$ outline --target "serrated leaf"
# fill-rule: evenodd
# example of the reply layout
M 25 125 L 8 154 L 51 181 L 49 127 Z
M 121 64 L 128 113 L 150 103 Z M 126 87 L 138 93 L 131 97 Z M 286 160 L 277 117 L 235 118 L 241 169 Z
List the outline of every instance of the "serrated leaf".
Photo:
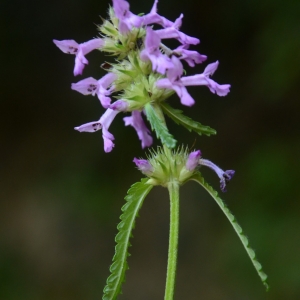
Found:
M 151 125 L 152 130 L 155 131 L 157 138 L 161 139 L 162 144 L 164 144 L 169 148 L 173 148 L 175 147 L 177 142 L 173 137 L 168 131 L 167 127 L 161 121 L 157 115 L 154 109 L 150 103 L 149 102 L 146 106 L 145 104 L 145 110 L 147 118 Z
M 220 197 L 218 197 L 218 193 L 208 184 L 206 183 L 204 179 L 198 171 L 191 179 L 195 181 L 205 188 L 205 190 L 209 193 L 219 206 L 222 210 L 227 218 L 230 222 L 236 232 L 242 243 L 245 249 L 253 264 L 253 265 L 262 281 L 265 286 L 268 292 L 269 286 L 266 280 L 267 280 L 267 275 L 263 272 L 262 267 L 262 265 L 257 261 L 256 256 L 254 251 L 251 247 L 250 249 L 248 238 L 245 236 L 241 227 L 237 222 L 235 218 L 226 205 Z
M 216 130 L 215 130 L 208 126 L 203 125 L 200 123 L 195 121 L 188 117 L 184 115 L 183 114 L 181 110 L 175 109 L 170 106 L 166 103 L 165 102 L 161 102 L 161 106 L 165 114 L 173 120 L 176 124 L 184 126 L 184 127 L 190 131 L 194 131 L 200 135 L 204 134 L 208 136 L 216 134 Z
M 148 178 L 144 178 L 139 182 L 132 185 L 127 194 L 125 198 L 126 202 L 122 208 L 123 213 L 120 217 L 121 221 L 117 227 L 119 231 L 115 239 L 117 244 L 115 248 L 115 254 L 113 258 L 113 262 L 110 268 L 111 275 L 107 278 L 107 283 L 103 291 L 103 300 L 115 300 L 121 292 L 121 286 L 125 279 L 125 271 L 128 269 L 127 258 L 129 256 L 128 249 L 130 245 L 129 239 L 132 235 L 132 231 L 135 225 L 136 218 L 145 198 L 152 188 L 153 186 L 145 183 L 148 181 Z

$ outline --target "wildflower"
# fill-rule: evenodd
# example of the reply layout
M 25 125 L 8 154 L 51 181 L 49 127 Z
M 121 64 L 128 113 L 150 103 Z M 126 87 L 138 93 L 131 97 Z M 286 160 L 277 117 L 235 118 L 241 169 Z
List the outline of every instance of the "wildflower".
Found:
M 198 74 L 191 76 L 180 77 L 183 72 L 183 68 L 178 58 L 172 55 L 172 60 L 174 68 L 167 70 L 167 78 L 160 79 L 156 83 L 157 88 L 173 89 L 177 93 L 180 98 L 183 105 L 190 106 L 194 105 L 194 101 L 187 91 L 186 86 L 203 85 L 207 85 L 211 92 L 215 93 L 220 96 L 225 96 L 229 93 L 230 85 L 228 84 L 220 85 L 208 77 L 214 73 L 218 66 L 219 62 L 212 63 L 207 66 L 202 74 Z
M 112 0 L 113 2 L 113 6 L 116 17 L 119 19 L 119 29 L 122 34 L 125 34 L 129 32 L 132 28 L 133 27 L 137 27 L 138 29 L 141 25 L 143 19 L 142 18 L 138 16 L 133 14 L 129 9 L 130 7 L 128 2 L 124 0 Z
M 199 54 L 197 51 L 186 50 L 188 49 L 188 45 L 182 45 L 172 51 L 172 55 L 173 54 L 179 58 L 181 60 L 185 60 L 191 68 L 195 66 L 195 64 L 201 63 L 207 59 L 207 56 Z
M 162 74 L 165 74 L 167 69 L 169 69 L 173 67 L 173 65 L 169 57 L 161 53 L 159 49 L 160 45 L 160 41 L 161 41 L 157 33 L 149 27 L 147 27 L 145 42 L 145 49 L 143 49 L 140 55 L 141 59 L 145 61 L 150 60 L 152 64 L 152 70 Z
M 174 38 L 178 40 L 181 43 L 185 45 L 188 44 L 196 45 L 200 43 L 200 40 L 196 38 L 192 37 L 189 36 L 178 30 L 181 27 L 183 15 L 182 13 L 179 18 L 177 18 L 172 26 L 162 29 L 157 30 L 155 31 L 161 39 L 167 39 Z
M 177 57 L 173 56 L 172 55 L 173 68 L 169 69 L 167 73 L 167 78 L 165 78 L 161 79 L 156 82 L 156 86 L 159 88 L 172 89 L 176 92 L 180 99 L 182 104 L 188 106 L 192 106 L 195 102 L 194 100 L 187 91 L 187 90 L 184 85 L 181 81 L 182 78 L 180 78 L 183 72 L 183 67 L 181 63 Z
M 146 126 L 142 118 L 141 112 L 136 110 L 132 111 L 132 115 L 129 117 L 124 117 L 123 119 L 125 123 L 125 126 L 131 125 L 136 131 L 140 140 L 141 140 L 142 144 L 142 148 L 149 147 L 152 145 L 153 141 L 152 137 L 151 137 L 149 129 Z
M 85 57 L 85 55 L 94 50 L 100 48 L 104 45 L 104 43 L 103 39 L 97 38 L 99 39 L 93 39 L 84 43 L 80 44 L 73 40 L 62 40 L 64 41 L 53 40 L 53 41 L 58 48 L 63 52 L 69 54 L 73 54 L 76 56 L 75 59 L 74 75 L 76 76 L 83 73 L 82 72 L 83 70 L 85 65 L 88 64 L 88 60 Z
M 224 192 L 226 192 L 226 184 L 231 180 L 235 173 L 235 171 L 233 170 L 228 170 L 224 171 L 216 165 L 210 161 L 205 159 L 200 158 L 202 159 L 199 160 L 199 164 L 210 168 L 215 171 L 218 176 L 220 179 L 220 189 Z
M 72 89 L 77 91 L 84 95 L 88 95 L 90 94 L 94 96 L 97 94 L 99 100 L 104 108 L 108 108 L 112 100 L 108 97 L 114 89 L 113 83 L 117 76 L 116 75 L 112 73 L 108 73 L 99 80 L 98 81 L 95 79 L 91 77 L 82 80 L 76 83 L 73 83 L 71 86 Z M 107 87 L 111 86 L 109 89 Z
M 114 142 L 113 144 L 114 137 L 108 130 L 108 129 L 115 117 L 115 116 L 120 112 L 115 110 L 109 109 L 106 110 L 106 111 L 99 120 L 99 121 L 90 122 L 74 128 L 74 129 L 79 131 L 80 132 L 95 132 L 101 129 L 102 129 L 102 134 L 104 142 L 104 151 L 107 152 L 111 152 L 113 147 L 114 147 Z
M 143 26 L 155 23 L 156 24 L 158 24 L 165 28 L 168 27 L 170 27 L 174 25 L 175 24 L 164 17 L 159 15 L 157 12 L 157 6 L 158 0 L 155 0 L 152 8 L 149 14 L 147 14 L 141 18 L 143 19 L 142 24 Z

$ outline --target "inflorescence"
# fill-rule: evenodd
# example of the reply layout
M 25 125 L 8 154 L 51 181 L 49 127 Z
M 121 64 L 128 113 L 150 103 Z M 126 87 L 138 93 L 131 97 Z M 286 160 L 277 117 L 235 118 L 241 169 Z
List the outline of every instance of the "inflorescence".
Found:
M 112 0 L 113 6 L 109 8 L 109 18 L 103 21 L 102 25 L 98 26 L 100 37 L 79 44 L 73 40 L 53 40 L 56 46 L 65 53 L 75 55 L 74 76 L 81 75 L 88 62 L 85 56 L 93 50 L 99 50 L 116 57 L 115 62 L 105 62 L 101 68 L 108 72 L 99 80 L 89 77 L 71 85 L 72 89 L 84 95 L 90 95 L 97 96 L 102 106 L 106 110 L 99 120 L 86 123 L 74 128 L 80 132 L 94 132 L 102 129 L 102 134 L 104 142 L 104 152 L 111 152 L 114 146 L 114 135 L 108 131 L 111 124 L 117 114 L 130 112 L 131 116 L 124 117 L 125 126 L 132 126 L 136 131 L 143 148 L 151 146 L 153 141 L 150 131 L 144 121 L 143 114 L 149 120 L 154 117 L 149 115 L 152 109 L 156 112 L 155 116 L 160 123 L 164 123 L 163 111 L 162 107 L 167 99 L 176 92 L 182 104 L 186 106 L 192 106 L 195 102 L 187 90 L 187 86 L 203 85 L 208 87 L 211 92 L 223 97 L 229 93 L 230 85 L 226 84 L 220 85 L 210 78 L 218 67 L 219 61 L 208 64 L 202 73 L 184 77 L 183 61 L 192 67 L 205 61 L 208 57 L 193 50 L 189 50 L 189 46 L 200 44 L 200 39 L 186 35 L 180 29 L 183 18 L 182 14 L 173 22 L 158 14 L 157 9 L 158 0 L 155 0 L 152 9 L 148 14 L 136 15 L 129 10 L 129 3 L 124 0 Z M 234 174 L 233 170 L 223 171 L 211 162 L 200 157 L 200 151 L 191 153 L 184 168 L 192 170 L 202 164 L 213 169 L 220 178 L 221 190 L 225 191 L 226 184 Z M 161 42 L 167 39 L 175 39 L 181 45 L 172 50 Z M 138 168 L 148 176 L 147 164 L 141 160 L 134 159 Z M 176 147 L 175 139 L 169 148 Z M 197 160 L 191 161 L 193 156 L 197 157 Z M 153 130 L 158 131 L 150 123 Z M 161 29 L 154 29 L 154 25 Z M 112 95 L 116 100 L 112 101 Z

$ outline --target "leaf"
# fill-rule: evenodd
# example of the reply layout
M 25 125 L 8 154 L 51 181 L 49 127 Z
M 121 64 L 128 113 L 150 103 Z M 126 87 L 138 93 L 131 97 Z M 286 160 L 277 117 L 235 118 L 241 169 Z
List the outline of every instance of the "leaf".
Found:
M 130 245 L 129 239 L 132 235 L 132 231 L 135 225 L 136 218 L 145 198 L 152 188 L 153 186 L 146 183 L 149 178 L 144 178 L 139 182 L 132 185 L 127 194 L 125 198 L 126 202 L 122 209 L 123 214 L 120 217 L 121 221 L 117 227 L 119 231 L 115 239 L 116 243 L 115 254 L 113 258 L 113 262 L 110 268 L 111 275 L 107 278 L 107 283 L 103 291 L 103 300 L 115 300 L 121 292 L 121 288 L 122 284 L 125 280 L 125 271 L 128 269 L 127 258 L 130 254 L 128 253 L 128 249 Z
M 254 251 L 249 245 L 249 241 L 247 237 L 245 236 L 241 227 L 237 222 L 235 218 L 221 198 L 218 197 L 218 193 L 208 184 L 206 183 L 204 179 L 198 171 L 191 179 L 197 182 L 205 188 L 206 190 L 212 197 L 217 203 L 228 219 L 236 232 L 242 243 L 253 264 L 253 265 L 262 281 L 265 286 L 267 291 L 269 290 L 269 286 L 267 282 L 267 275 L 262 271 L 262 267 L 260 263 L 257 261 L 256 256 Z
M 158 116 L 154 109 L 150 103 L 149 103 L 145 105 L 145 110 L 147 118 L 151 125 L 152 130 L 155 131 L 156 135 L 159 139 L 161 139 L 162 144 L 164 144 L 169 148 L 173 148 L 175 147 L 177 142 L 173 137 L 168 131 L 167 127 L 165 125 Z
M 195 121 L 188 117 L 184 115 L 183 115 L 181 110 L 175 109 L 170 106 L 166 103 L 165 102 L 161 102 L 160 104 L 165 114 L 172 119 L 176 123 L 183 126 L 190 131 L 194 131 L 200 135 L 204 134 L 208 136 L 216 134 L 216 130 L 215 130 L 208 126 L 203 125 L 200 123 Z

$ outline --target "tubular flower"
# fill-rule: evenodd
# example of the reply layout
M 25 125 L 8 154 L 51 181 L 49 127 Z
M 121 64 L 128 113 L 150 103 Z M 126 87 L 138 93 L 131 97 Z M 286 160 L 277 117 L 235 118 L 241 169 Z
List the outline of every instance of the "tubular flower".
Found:
M 167 70 L 173 67 L 173 65 L 169 57 L 161 53 L 159 49 L 160 45 L 160 41 L 161 41 L 157 33 L 149 27 L 148 27 L 146 32 L 145 45 L 145 49 L 143 50 L 142 51 L 140 55 L 142 60 L 147 61 L 145 60 L 150 60 L 152 64 L 152 70 L 162 74 L 165 74 Z
M 159 88 L 170 89 L 174 90 L 176 92 L 180 99 L 182 104 L 186 106 L 192 106 L 195 102 L 193 98 L 190 95 L 181 80 L 181 76 L 183 72 L 183 67 L 181 63 L 177 57 L 173 56 L 172 57 L 172 62 L 174 67 L 168 70 L 167 74 L 167 78 L 165 78 L 161 79 L 156 82 L 156 86 Z
M 130 7 L 128 2 L 124 0 L 112 0 L 113 2 L 113 6 L 116 17 L 119 19 L 119 29 L 122 34 L 125 34 L 129 32 L 132 28 L 133 27 L 140 27 L 142 22 L 142 18 L 138 16 L 133 14 L 129 9 Z
M 98 121 L 90 122 L 74 128 L 74 129 L 79 131 L 80 132 L 95 132 L 101 129 L 102 127 L 102 134 L 104 142 L 104 151 L 107 152 L 111 152 L 113 147 L 114 147 L 114 142 L 113 144 L 114 137 L 108 130 L 108 129 L 115 117 L 119 112 L 120 111 L 116 111 L 109 109 L 106 110 L 106 111 Z
M 171 52 L 181 60 L 185 60 L 188 64 L 190 67 L 194 67 L 196 63 L 197 64 L 201 63 L 207 59 L 207 56 L 203 55 L 202 55 L 196 51 L 186 50 L 188 49 L 188 45 L 182 45 L 175 49 Z
M 148 129 L 145 124 L 142 118 L 141 112 L 137 111 L 133 111 L 131 116 L 123 118 L 124 122 L 125 122 L 125 126 L 131 125 L 136 131 L 140 140 L 141 140 L 142 144 L 142 148 L 149 147 L 152 145 L 153 141 L 153 140 Z
M 117 76 L 116 75 L 112 73 L 108 73 L 98 81 L 95 79 L 91 77 L 82 80 L 78 82 L 71 85 L 71 89 L 75 90 L 79 92 L 84 95 L 90 95 L 90 94 L 94 96 L 97 95 L 101 103 L 104 108 L 108 108 L 111 102 L 111 100 L 108 96 L 110 95 L 114 88 L 112 85 Z M 110 90 L 108 88 L 111 86 Z
M 205 159 L 200 158 L 202 159 L 199 160 L 199 164 L 210 168 L 215 171 L 218 176 L 220 179 L 220 189 L 224 192 L 226 192 L 226 184 L 231 180 L 235 173 L 235 171 L 233 170 L 228 170 L 224 171 L 216 165 L 210 161 Z
M 104 44 L 104 43 L 103 39 L 97 38 L 99 39 L 93 39 L 84 43 L 80 44 L 73 40 L 62 40 L 64 41 L 53 40 L 53 41 L 58 48 L 63 52 L 69 54 L 73 54 L 76 56 L 75 59 L 74 75 L 76 76 L 83 73 L 84 66 L 88 64 L 88 60 L 85 57 L 85 55 L 92 51 L 96 49 L 100 49 Z
M 146 15 L 142 17 L 142 25 L 157 24 L 158 24 L 165 28 L 168 27 L 170 27 L 174 25 L 175 24 L 164 17 L 159 15 L 157 12 L 157 8 L 158 0 L 155 0 L 152 8 L 149 14 L 146 14 Z
M 156 32 L 161 39 L 169 39 L 174 38 L 178 40 L 181 43 L 185 45 L 188 44 L 196 45 L 200 43 L 200 40 L 196 38 L 192 37 L 189 36 L 178 30 L 181 27 L 183 15 L 182 13 L 179 18 L 175 20 L 174 24 L 172 26 L 162 29 L 156 30 Z
M 218 61 L 207 66 L 202 74 L 199 74 L 191 76 L 180 77 L 183 72 L 183 68 L 177 57 L 173 56 L 172 61 L 175 68 L 168 70 L 167 74 L 167 78 L 160 79 L 156 83 L 157 88 L 173 89 L 177 93 L 180 98 L 183 105 L 190 106 L 194 105 L 194 101 L 187 91 L 186 86 L 201 85 L 207 85 L 211 92 L 215 93 L 220 96 L 225 96 L 229 93 L 230 85 L 228 84 L 220 85 L 208 77 L 212 75 L 217 68 L 219 63 Z

